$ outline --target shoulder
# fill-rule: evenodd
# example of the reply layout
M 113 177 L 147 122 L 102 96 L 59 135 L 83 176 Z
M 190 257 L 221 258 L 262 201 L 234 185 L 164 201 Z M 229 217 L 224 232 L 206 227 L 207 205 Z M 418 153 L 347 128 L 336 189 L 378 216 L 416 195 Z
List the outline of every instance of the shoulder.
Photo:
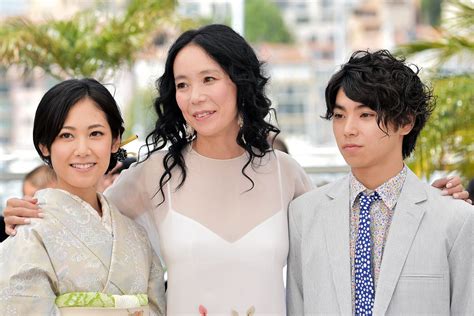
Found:
M 431 212 L 436 214 L 441 217 L 448 223 L 454 224 L 459 223 L 459 224 L 465 222 L 466 220 L 474 215 L 474 206 L 469 204 L 462 200 L 455 199 L 450 196 L 443 196 L 440 190 L 433 187 L 427 184 L 424 184 L 426 190 L 427 198 L 428 210 Z
M 309 208 L 314 209 L 323 202 L 330 200 L 328 194 L 331 190 L 331 188 L 336 184 L 333 182 L 317 188 L 305 193 L 297 198 L 291 202 L 291 209 L 302 212 Z
M 137 163 L 132 164 L 129 169 L 133 168 L 138 169 L 142 169 L 146 170 L 151 169 L 155 169 L 155 168 L 163 165 L 163 158 L 164 160 L 166 153 L 167 155 L 167 151 L 163 150 L 159 150 L 161 151 L 156 151 L 148 155 L 139 158 Z
M 285 170 L 297 172 L 301 172 L 300 171 L 304 172 L 303 169 L 299 163 L 291 156 L 283 152 L 278 150 L 274 150 L 273 152 L 268 153 L 268 155 L 273 155 L 279 162 L 282 169 Z
M 454 199 L 450 196 L 443 196 L 441 190 L 433 187 L 417 178 L 411 171 L 407 176 L 406 183 L 403 188 L 401 198 L 407 198 L 415 202 L 424 209 L 427 215 L 438 223 L 452 230 L 454 228 L 464 224 L 467 219 L 473 216 L 474 208 L 473 206 L 461 200 Z
M 37 240 L 42 240 L 43 236 L 47 236 L 54 233 L 54 230 L 58 223 L 57 218 L 57 214 L 60 213 L 63 207 L 64 193 L 55 189 L 44 189 L 36 192 L 34 197 L 38 199 L 38 204 L 44 214 L 44 218 L 30 218 L 30 223 L 26 225 L 20 225 L 16 228 L 17 232 L 13 239 L 20 240 L 26 240 L 30 241 Z
M 76 206 L 71 204 L 72 199 L 68 195 L 68 194 L 58 189 L 48 188 L 46 189 L 38 190 L 35 194 L 35 198 L 39 199 L 38 200 L 38 204 L 42 210 L 42 212 L 46 214 L 45 218 L 38 221 L 41 223 L 48 222 L 52 216 L 56 217 L 58 213 L 62 214 L 64 208 Z

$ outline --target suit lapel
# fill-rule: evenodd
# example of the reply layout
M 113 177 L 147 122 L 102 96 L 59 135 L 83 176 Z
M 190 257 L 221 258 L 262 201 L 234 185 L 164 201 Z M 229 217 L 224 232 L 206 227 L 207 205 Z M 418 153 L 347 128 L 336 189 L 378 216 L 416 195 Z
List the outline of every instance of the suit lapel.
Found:
M 332 275 L 340 310 L 341 315 L 348 315 L 352 313 L 351 275 L 350 265 L 349 244 L 349 229 L 350 225 L 349 218 L 349 180 L 348 176 L 334 183 L 327 193 L 331 200 L 322 208 L 326 210 L 324 218 L 324 229 L 330 264 L 332 269 Z
M 380 274 L 377 286 L 374 307 L 373 311 L 374 315 L 383 315 L 386 313 L 413 241 L 417 232 L 425 211 L 418 203 L 426 200 L 426 191 L 419 179 L 408 169 L 407 177 L 396 206 L 386 243 L 383 255 Z

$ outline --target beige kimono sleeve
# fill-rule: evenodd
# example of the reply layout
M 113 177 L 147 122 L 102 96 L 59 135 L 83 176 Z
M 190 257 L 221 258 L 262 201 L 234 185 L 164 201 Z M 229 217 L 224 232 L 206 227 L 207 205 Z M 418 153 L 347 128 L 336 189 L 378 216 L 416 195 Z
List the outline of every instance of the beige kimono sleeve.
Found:
M 46 248 L 45 248 L 41 234 L 37 229 L 40 220 L 32 220 L 31 224 L 18 227 L 16 236 L 10 237 L 0 245 L 0 311 L 6 315 L 59 315 L 59 312 L 55 304 L 56 294 L 55 294 L 58 282 Z

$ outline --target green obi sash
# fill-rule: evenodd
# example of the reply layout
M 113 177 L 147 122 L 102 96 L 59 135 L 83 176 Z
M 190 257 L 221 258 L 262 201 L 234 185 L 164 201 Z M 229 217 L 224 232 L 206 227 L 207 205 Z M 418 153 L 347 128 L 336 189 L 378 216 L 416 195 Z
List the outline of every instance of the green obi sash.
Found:
M 61 295 L 56 298 L 55 303 L 59 308 L 66 307 L 84 307 L 107 308 L 133 308 L 148 305 L 148 297 L 146 294 L 124 295 L 114 295 L 97 292 L 73 292 L 67 293 Z

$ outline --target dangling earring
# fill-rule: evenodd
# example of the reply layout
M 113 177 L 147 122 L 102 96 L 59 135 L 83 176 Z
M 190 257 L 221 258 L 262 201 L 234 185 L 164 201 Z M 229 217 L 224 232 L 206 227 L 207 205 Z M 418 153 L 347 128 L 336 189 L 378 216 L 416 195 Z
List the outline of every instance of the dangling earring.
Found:
M 186 132 L 186 136 L 189 140 L 190 139 L 194 136 L 195 131 L 193 127 L 188 123 L 186 123 L 186 127 L 185 128 Z
M 241 129 L 243 127 L 244 123 L 243 118 L 240 112 L 238 115 L 238 125 Z

